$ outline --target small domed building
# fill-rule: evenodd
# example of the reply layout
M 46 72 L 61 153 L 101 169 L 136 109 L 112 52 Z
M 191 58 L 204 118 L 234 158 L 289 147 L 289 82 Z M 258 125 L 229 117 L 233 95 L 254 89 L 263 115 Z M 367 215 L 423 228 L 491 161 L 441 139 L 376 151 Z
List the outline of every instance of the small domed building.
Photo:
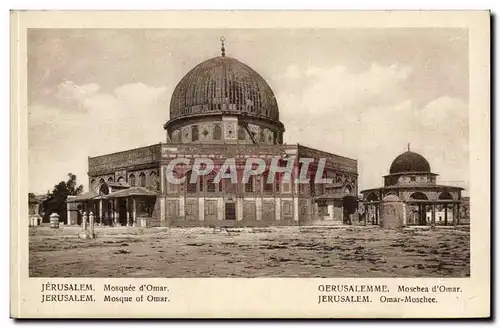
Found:
M 146 147 L 94 157 L 88 159 L 89 192 L 68 200 L 69 224 L 80 224 L 77 213 L 92 211 L 96 216 L 96 222 L 107 225 L 192 226 L 245 226 L 304 225 L 327 221 L 338 223 L 349 222 L 357 207 L 357 161 L 352 159 L 296 144 L 283 144 L 285 127 L 280 118 L 278 103 L 272 89 L 260 74 L 240 61 L 226 56 L 223 42 L 221 55 L 207 60 L 194 67 L 180 81 L 171 95 L 169 120 L 163 125 L 167 141 Z M 239 178 L 236 184 L 226 178 L 215 184 L 215 175 L 229 157 L 235 159 L 238 177 L 241 177 L 247 158 L 259 158 L 266 162 L 266 172 L 252 177 L 244 184 Z M 193 161 L 198 158 L 208 158 L 214 162 L 214 171 L 207 176 L 198 176 L 195 183 L 190 183 L 193 172 Z M 284 166 L 292 165 L 292 180 L 287 182 L 277 173 L 274 183 L 268 183 L 269 167 L 273 160 Z M 307 183 L 293 183 L 299 176 L 302 166 L 301 158 L 314 159 L 307 172 Z M 322 177 L 331 179 L 330 184 L 316 183 L 317 168 L 321 159 L 326 159 Z M 169 163 L 180 158 L 189 159 L 191 163 L 176 165 L 174 172 L 168 172 Z M 167 179 L 168 174 L 187 179 L 181 184 L 175 184 Z
M 442 185 L 436 183 L 437 174 L 432 172 L 429 162 L 421 155 L 411 151 L 408 146 L 408 150 L 395 158 L 390 167 L 388 175 L 384 176 L 384 186 L 379 188 L 362 190 L 363 202 L 366 212 L 365 216 L 368 223 L 379 225 L 379 205 L 387 196 L 392 195 L 392 200 L 396 197 L 405 204 L 405 225 L 444 225 L 459 224 L 459 212 L 461 201 L 461 187 Z

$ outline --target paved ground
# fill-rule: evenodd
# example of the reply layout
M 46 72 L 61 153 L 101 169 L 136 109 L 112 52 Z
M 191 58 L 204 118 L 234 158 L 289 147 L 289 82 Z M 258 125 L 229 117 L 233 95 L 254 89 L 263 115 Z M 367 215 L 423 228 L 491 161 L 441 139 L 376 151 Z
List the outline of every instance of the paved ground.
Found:
M 98 239 L 91 240 L 78 240 L 79 227 L 63 227 L 59 229 L 51 229 L 47 227 L 31 227 L 30 232 L 30 276 L 41 277 L 467 277 L 470 273 L 469 228 L 407 229 L 400 231 L 390 231 L 369 227 L 290 227 L 233 229 L 229 232 L 203 228 L 179 229 L 155 228 L 97 228 Z

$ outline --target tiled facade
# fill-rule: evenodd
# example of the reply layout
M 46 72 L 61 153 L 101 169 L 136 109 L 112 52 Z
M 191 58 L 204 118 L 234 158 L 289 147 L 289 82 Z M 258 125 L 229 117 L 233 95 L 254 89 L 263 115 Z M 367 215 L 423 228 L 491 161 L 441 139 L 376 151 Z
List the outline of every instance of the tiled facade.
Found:
M 357 161 L 299 145 L 283 145 L 285 127 L 279 118 L 278 103 L 271 88 L 259 74 L 246 65 L 235 59 L 227 57 L 223 54 L 195 66 L 179 83 L 172 94 L 170 106 L 170 118 L 164 125 L 167 142 L 88 159 L 90 194 L 77 198 L 71 202 L 82 201 L 84 208 L 98 214 L 97 222 L 109 222 L 113 225 L 137 225 L 142 217 L 149 218 L 147 225 L 176 226 L 253 226 L 314 224 L 325 219 L 341 223 L 356 211 L 357 179 Z M 173 173 L 178 177 L 190 176 L 195 158 L 207 158 L 213 161 L 217 169 L 229 158 L 235 160 L 238 174 L 241 178 L 246 159 L 257 158 L 264 160 L 267 166 L 279 160 L 280 165 L 292 164 L 292 180 L 286 183 L 278 174 L 276 182 L 266 184 L 268 172 L 252 177 L 248 183 L 232 183 L 226 179 L 217 184 L 213 182 L 214 175 L 199 177 L 196 183 L 171 184 L 166 174 Z M 314 162 L 310 165 L 305 184 L 292 183 L 299 178 L 300 158 L 313 158 Z M 321 159 L 326 160 L 323 176 L 333 180 L 330 184 L 314 183 L 316 167 Z M 178 158 L 190 159 L 191 163 L 176 166 L 174 172 L 167 172 L 170 162 Z
M 367 220 L 377 224 L 379 220 L 379 206 L 383 201 L 389 197 L 397 199 L 404 204 L 405 220 L 405 225 L 422 225 L 441 224 L 446 225 L 455 224 L 459 224 L 460 220 L 459 214 L 461 201 L 461 194 L 462 188 L 453 186 L 441 185 L 436 183 L 437 174 L 431 172 L 430 166 L 427 160 L 422 156 L 409 150 L 398 156 L 393 162 L 389 170 L 390 174 L 384 177 L 384 186 L 379 188 L 369 189 L 361 191 L 367 210 Z M 443 213 L 444 220 L 439 219 L 441 214 L 438 213 Z

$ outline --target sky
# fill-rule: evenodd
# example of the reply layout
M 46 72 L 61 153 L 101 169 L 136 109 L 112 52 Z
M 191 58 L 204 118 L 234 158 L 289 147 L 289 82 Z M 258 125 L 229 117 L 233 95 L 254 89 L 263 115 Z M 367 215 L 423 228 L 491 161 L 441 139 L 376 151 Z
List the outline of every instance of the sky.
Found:
M 290 144 L 298 143 L 358 160 L 359 190 L 381 186 L 394 158 L 409 148 L 427 158 L 433 172 L 438 174 L 437 183 L 469 188 L 469 96 L 468 33 L 467 29 L 423 28 L 389 28 L 385 29 L 189 29 L 29 29 L 28 34 L 28 98 L 29 192 L 45 193 L 61 180 L 66 180 L 69 172 L 76 174 L 78 180 L 88 191 L 87 164 L 88 157 L 154 144 L 165 141 L 164 123 L 168 120 L 170 97 L 176 85 L 187 72 L 200 62 L 220 55 L 220 35 L 226 38 L 226 54 L 250 66 L 268 82 L 277 97 L 281 120 L 285 126 L 284 142 Z

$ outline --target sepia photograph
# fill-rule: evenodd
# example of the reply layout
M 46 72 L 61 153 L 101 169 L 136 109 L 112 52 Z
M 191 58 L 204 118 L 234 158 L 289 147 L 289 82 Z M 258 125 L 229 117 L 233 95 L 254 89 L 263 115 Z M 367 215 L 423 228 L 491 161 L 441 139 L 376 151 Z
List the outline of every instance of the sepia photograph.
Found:
M 468 30 L 457 28 L 393 29 L 234 29 L 220 30 L 112 29 L 28 29 L 28 81 L 30 273 L 34 277 L 466 277 L 470 275 L 469 155 Z

